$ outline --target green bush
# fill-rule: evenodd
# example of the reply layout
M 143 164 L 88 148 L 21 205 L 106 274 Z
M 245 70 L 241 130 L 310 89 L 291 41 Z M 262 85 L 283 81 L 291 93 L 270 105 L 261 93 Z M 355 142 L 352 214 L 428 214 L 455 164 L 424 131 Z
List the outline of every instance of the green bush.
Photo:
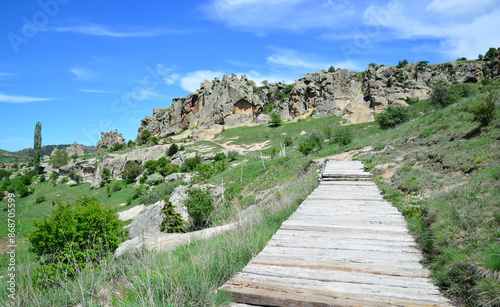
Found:
M 40 221 L 35 221 L 33 230 L 28 234 L 30 245 L 30 251 L 36 255 L 41 266 L 35 270 L 34 283 L 44 287 L 54 287 L 56 280 L 61 280 L 65 277 L 73 277 L 82 269 L 91 264 L 98 264 L 107 257 L 111 256 L 121 242 L 125 241 L 125 234 L 120 221 L 112 208 L 102 206 L 97 199 L 83 196 L 73 204 L 65 204 L 60 201 L 56 201 L 57 207 L 47 216 Z
M 292 136 L 287 135 L 286 137 L 285 135 L 284 145 L 287 146 L 291 146 L 293 145 L 293 141 L 291 137 Z
M 23 187 L 18 188 L 18 191 L 21 198 L 27 197 L 28 196 L 34 193 L 34 189 L 25 186 L 21 186 Z
M 45 182 L 46 181 L 46 177 L 45 174 L 42 174 L 40 177 L 40 182 Z
M 50 179 L 54 181 L 58 179 L 59 176 L 58 173 L 54 172 L 52 172 L 50 176 Z
M 124 171 L 122 174 L 122 178 L 126 180 L 129 183 L 131 183 L 135 181 L 135 180 L 139 175 L 143 173 L 144 169 L 141 163 L 135 162 L 129 162 L 125 167 Z
M 61 184 L 65 184 L 69 182 L 69 181 L 68 177 L 63 177 L 60 182 Z
M 112 186 L 112 191 L 115 192 L 120 191 L 122 188 L 121 181 L 117 180 L 116 180 Z
M 235 160 L 237 155 L 238 155 L 238 152 L 233 150 L 234 151 L 229 151 L 228 153 L 228 157 L 230 161 L 234 161 Z
M 197 155 L 195 157 L 186 159 L 186 160 L 182 166 L 181 169 L 182 172 L 188 172 L 193 171 L 196 167 L 197 165 L 201 163 L 201 157 Z
M 154 173 L 147 178 L 146 182 L 146 186 L 155 186 L 164 181 L 164 179 L 162 175 L 157 173 Z
M 342 145 L 347 145 L 351 143 L 353 138 L 353 134 L 351 129 L 347 126 L 341 126 L 336 129 L 334 134 L 333 137 L 333 143 L 336 143 Z
M 43 202 L 47 199 L 43 196 L 38 196 L 36 199 L 36 204 L 38 204 Z
M 381 113 L 375 114 L 375 120 L 379 125 L 381 129 L 387 129 L 392 128 L 396 126 L 409 120 L 411 116 L 410 117 L 410 112 L 407 107 L 401 106 L 395 106 L 389 105 L 385 111 Z
M 215 161 L 221 161 L 226 159 L 226 155 L 223 153 L 217 153 L 214 158 Z
M 51 161 L 52 165 L 56 168 L 59 168 L 65 165 L 69 162 L 69 158 L 68 153 L 64 150 L 58 150 L 51 159 Z
M 270 126 L 273 127 L 279 127 L 283 122 L 279 114 L 272 114 L 271 117 Z
M 398 65 L 395 67 L 399 68 L 402 68 L 406 66 L 407 64 L 408 66 L 408 62 L 406 59 L 402 61 L 400 60 L 398 61 Z
M 329 141 L 332 142 L 332 128 L 329 126 L 325 126 L 327 127 L 324 127 L 323 131 L 325 139 L 331 140 Z
M 176 154 L 179 150 L 178 146 L 174 143 L 172 143 L 167 152 L 168 157 L 169 156 L 172 156 Z
M 266 114 L 270 114 L 273 110 L 277 109 L 277 105 L 276 105 L 272 103 L 268 103 L 270 104 L 266 104 L 263 108 L 263 109 L 262 113 Z
M 158 137 L 155 136 L 151 138 L 149 142 L 151 144 L 157 145 L 159 142 L 159 141 Z
M 477 93 L 477 89 L 474 85 L 470 84 L 458 84 L 448 85 L 441 81 L 432 86 L 431 102 L 436 105 L 440 105 L 441 107 L 445 107 L 452 104 L 457 102 L 461 98 L 469 97 Z
M 129 140 L 127 144 L 127 146 L 131 148 L 134 147 L 135 143 L 134 141 L 130 140 Z
M 158 166 L 158 161 L 154 160 L 149 160 L 145 162 L 144 167 L 147 171 L 148 169 L 148 173 L 151 174 L 155 173 Z
M 168 233 L 185 233 L 186 231 L 184 226 L 185 222 L 182 219 L 181 215 L 175 211 L 174 207 L 170 201 L 168 196 L 164 199 L 165 203 L 163 209 L 160 211 L 164 214 L 164 218 L 160 226 L 160 231 Z
M 102 178 L 105 182 L 109 182 L 111 178 L 111 173 L 109 169 L 108 168 L 104 168 L 102 174 Z
M 474 121 L 479 122 L 483 126 L 487 126 L 496 116 L 496 101 L 500 98 L 500 94 L 499 90 L 489 86 L 487 95 L 485 99 L 477 105 L 468 109 L 468 111 L 474 115 Z
M 127 145 L 124 143 L 117 143 L 119 142 L 113 144 L 113 151 L 117 151 L 122 149 L 126 147 Z
M 140 138 L 143 143 L 146 143 L 150 136 L 151 136 L 151 132 L 147 129 L 146 129 L 141 132 L 141 136 Z
M 215 209 L 212 198 L 211 192 L 208 190 L 205 191 L 201 189 L 197 188 L 193 188 L 187 191 L 188 197 L 184 202 L 184 203 L 188 210 L 188 213 L 192 221 L 192 225 L 193 229 L 201 229 L 210 225 L 210 216 Z
M 313 143 L 308 140 L 305 140 L 300 143 L 298 148 L 299 152 L 301 152 L 305 156 L 309 155 L 312 151 L 314 147 Z

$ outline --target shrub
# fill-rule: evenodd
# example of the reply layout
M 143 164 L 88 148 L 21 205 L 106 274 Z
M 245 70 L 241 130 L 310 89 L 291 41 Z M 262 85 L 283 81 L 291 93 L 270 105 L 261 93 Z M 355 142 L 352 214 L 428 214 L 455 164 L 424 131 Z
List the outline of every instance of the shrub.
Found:
M 270 104 L 266 104 L 263 108 L 263 109 L 262 113 L 266 114 L 270 114 L 274 109 L 277 109 L 277 105 L 276 105 L 272 103 L 268 103 Z
M 143 143 L 146 143 L 150 136 L 151 136 L 151 132 L 147 129 L 146 129 L 141 132 L 141 136 L 140 138 Z
M 126 144 L 124 143 L 117 143 L 119 142 L 113 144 L 113 151 L 117 151 L 122 149 L 126 147 Z
M 330 140 L 331 143 L 332 139 L 332 128 L 330 126 L 326 126 L 323 130 L 324 136 L 326 139 Z
M 169 163 L 159 172 L 164 176 L 166 176 L 170 174 L 175 173 L 179 171 L 179 166 L 174 164 Z
M 29 196 L 29 195 L 34 193 L 34 189 L 24 186 L 22 188 L 21 186 L 18 190 L 20 197 L 23 198 Z
M 50 179 L 54 181 L 58 179 L 59 176 L 58 173 L 54 172 L 52 172 L 50 176 Z
M 215 161 L 221 161 L 226 159 L 226 155 L 223 153 L 217 153 L 214 158 Z
M 60 182 L 61 184 L 65 184 L 69 182 L 69 181 L 68 177 L 63 177 Z
M 279 127 L 283 122 L 279 114 L 272 114 L 271 117 L 270 126 L 273 127 Z
M 121 181 L 117 180 L 117 182 L 116 180 L 112 186 L 112 191 L 115 192 L 120 191 L 122 188 Z
M 401 106 L 394 106 L 390 105 L 384 112 L 376 114 L 375 120 L 379 125 L 381 129 L 387 129 L 392 128 L 396 126 L 409 120 L 410 118 L 410 113 L 407 107 Z
M 120 221 L 112 208 L 102 206 L 97 199 L 83 196 L 77 199 L 76 203 L 71 205 L 56 201 L 58 207 L 40 221 L 35 221 L 34 227 L 28 236 L 31 251 L 37 256 L 41 265 L 35 272 L 35 282 L 44 287 L 54 286 L 58 276 L 73 277 L 90 263 L 98 264 L 106 257 L 111 256 L 120 243 L 125 240 L 125 234 Z
M 431 102 L 434 104 L 439 105 L 443 107 L 445 107 L 457 101 L 457 97 L 450 91 L 449 86 L 445 83 L 441 81 L 439 81 L 432 87 Z
M 323 145 L 323 140 L 324 140 L 323 136 L 319 133 L 315 131 L 308 136 L 309 140 L 313 145 L 313 147 L 319 147 L 319 149 L 321 149 Z
M 75 181 L 78 186 L 79 182 L 80 184 L 82 180 L 83 179 L 81 175 L 76 174 L 74 171 L 70 171 L 69 176 L 70 179 Z
M 238 155 L 238 152 L 233 150 L 234 151 L 229 151 L 228 153 L 228 157 L 230 161 L 234 161 L 235 160 L 237 155 Z
M 111 178 L 111 173 L 109 169 L 108 168 L 104 168 L 102 174 L 102 178 L 105 182 L 109 182 Z
M 182 219 L 181 215 L 175 211 L 175 209 L 170 201 L 168 196 L 164 199 L 165 203 L 163 208 L 161 211 L 165 216 L 160 226 L 160 231 L 168 233 L 185 233 L 186 231 L 184 226 L 185 222 Z
M 23 186 L 29 186 L 32 182 L 32 176 L 31 176 L 28 174 L 25 175 L 20 178 L 19 184 Z
M 54 155 L 51 160 L 52 165 L 56 168 L 59 168 L 65 165 L 69 162 L 69 158 L 68 153 L 64 150 L 58 150 Z
M 182 172 L 188 172 L 193 171 L 196 167 L 197 165 L 201 163 L 201 157 L 197 155 L 195 157 L 186 159 L 186 160 L 182 166 L 181 169 Z
M 406 59 L 402 61 L 400 60 L 398 61 L 398 65 L 395 67 L 400 68 L 401 68 L 405 67 L 408 63 L 408 62 Z
M 130 140 L 129 140 L 127 144 L 127 146 L 131 148 L 132 147 L 134 147 L 135 143 L 134 141 Z
M 46 181 L 46 177 L 45 174 L 42 174 L 40 177 L 40 182 L 45 182 Z
M 284 145 L 287 146 L 291 146 L 293 145 L 293 141 L 291 137 L 292 136 L 287 135 L 286 137 L 285 135 Z
M 309 155 L 312 151 L 314 147 L 312 143 L 308 140 L 303 140 L 299 145 L 299 149 L 298 147 L 299 152 L 301 152 L 305 156 Z
M 474 121 L 479 122 L 483 126 L 487 126 L 496 116 L 496 107 L 495 103 L 500 97 L 500 92 L 492 88 L 489 88 L 486 98 L 476 106 L 468 108 L 468 112 L 472 113 L 474 116 Z
M 149 160 L 145 162 L 144 167 L 146 169 L 147 169 L 149 174 L 152 174 L 156 172 L 158 165 L 158 161 L 154 160 Z
M 179 150 L 178 146 L 174 143 L 172 143 L 167 152 L 168 157 L 169 156 L 172 156 L 176 154 Z
M 155 136 L 151 138 L 149 143 L 152 144 L 156 145 L 160 142 L 159 141 L 158 137 Z
M 43 196 L 38 196 L 36 199 L 36 204 L 38 204 L 43 202 L 47 199 Z
M 341 126 L 336 129 L 334 134 L 333 137 L 333 142 L 342 145 L 346 145 L 352 142 L 353 136 L 352 129 L 351 131 L 350 127 L 345 126 Z
M 130 183 L 134 182 L 137 177 L 141 174 L 143 173 L 144 169 L 141 163 L 135 162 L 129 162 L 125 167 L 124 171 L 122 174 L 122 178 L 126 180 L 126 181 Z
M 157 173 L 154 173 L 147 178 L 146 183 L 147 186 L 155 186 L 162 182 L 163 182 L 164 179 L 163 176 Z
M 215 209 L 212 198 L 211 193 L 209 190 L 204 191 L 204 190 L 197 188 L 193 188 L 187 191 L 188 197 L 184 202 L 184 203 L 188 210 L 188 213 L 192 220 L 192 224 L 194 229 L 201 229 L 211 224 L 209 219 L 211 214 Z
M 328 70 L 328 72 L 332 73 L 336 71 L 335 70 L 334 66 L 330 66 Z

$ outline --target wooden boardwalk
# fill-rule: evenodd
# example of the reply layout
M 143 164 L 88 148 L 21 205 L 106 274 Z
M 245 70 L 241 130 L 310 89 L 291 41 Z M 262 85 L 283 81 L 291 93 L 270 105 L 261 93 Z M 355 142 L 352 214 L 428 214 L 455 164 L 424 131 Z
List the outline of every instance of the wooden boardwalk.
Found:
M 281 227 L 268 243 L 261 253 L 254 257 L 244 269 L 220 288 L 232 295 L 237 302 L 265 306 L 451 306 L 450 302 L 443 297 L 428 277 L 430 273 L 418 262 L 423 258 L 414 240 L 408 232 L 404 219 L 397 209 L 383 199 L 376 185 L 369 180 L 370 174 L 363 171 L 361 161 L 329 161 L 323 174 L 324 179 L 319 186 L 300 206 L 297 210 Z

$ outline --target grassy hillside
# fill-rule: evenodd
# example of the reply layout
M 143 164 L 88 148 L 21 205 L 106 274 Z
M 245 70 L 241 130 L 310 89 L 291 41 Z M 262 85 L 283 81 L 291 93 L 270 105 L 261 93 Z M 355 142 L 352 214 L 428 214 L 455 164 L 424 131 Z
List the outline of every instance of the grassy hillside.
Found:
M 217 224 L 231 221 L 235 213 L 253 204 L 258 204 L 261 212 L 254 222 L 237 232 L 221 235 L 210 240 L 198 241 L 172 252 L 157 255 L 149 253 L 106 263 L 102 266 L 86 272 L 73 281 L 61 281 L 59 288 L 46 292 L 31 288 L 25 283 L 19 291 L 22 295 L 21 306 L 40 305 L 50 302 L 60 305 L 95 304 L 104 300 L 102 291 L 108 293 L 109 303 L 117 305 L 220 305 L 227 302 L 227 298 L 215 290 L 261 249 L 280 224 L 315 186 L 315 169 L 308 167 L 312 159 L 348 151 L 364 162 L 366 169 L 371 171 L 385 198 L 392 202 L 404 215 L 425 256 L 425 262 L 437 284 L 457 305 L 472 306 L 492 306 L 498 304 L 500 259 L 500 117 L 496 117 L 487 125 L 481 127 L 468 110 L 485 100 L 488 94 L 486 90 L 475 90 L 469 98 L 456 98 L 454 103 L 446 107 L 433 104 L 428 100 L 420 101 L 407 108 L 409 117 L 407 121 L 391 129 L 381 130 L 377 122 L 350 126 L 353 136 L 352 143 L 343 146 L 325 141 L 307 157 L 298 151 L 298 145 L 310 137 L 306 134 L 313 132 L 324 133 L 326 127 L 330 127 L 335 135 L 343 119 L 335 116 L 317 119 L 310 117 L 298 122 L 286 123 L 278 127 L 261 126 L 233 128 L 222 132 L 214 140 L 193 143 L 186 139 L 183 143 L 188 151 L 204 150 L 210 152 L 219 152 L 224 149 L 238 149 L 247 153 L 238 155 L 229 168 L 203 181 L 224 185 L 226 189 L 226 205 L 218 215 Z M 54 188 L 49 183 L 33 184 L 36 194 L 18 199 L 20 227 L 17 232 L 22 236 L 31 228 L 34 220 L 42 217 L 52 210 L 51 201 L 57 197 L 72 202 L 81 194 L 95 195 L 105 204 L 116 206 L 127 201 L 135 192 L 131 185 L 126 185 L 109 197 L 106 188 L 91 191 L 88 184 L 76 186 L 58 185 Z M 275 155 L 289 137 L 293 144 L 286 147 L 287 157 L 260 160 L 259 155 Z M 28 272 L 37 265 L 34 259 L 22 254 L 23 272 Z M 0 236 L 5 235 L 5 212 L 0 211 Z M 34 200 L 44 194 L 48 200 L 39 204 Z M 263 148 L 253 152 L 248 151 L 260 143 Z M 129 202 L 129 207 L 140 203 L 140 198 Z M 6 200 L 0 202 L 0 209 L 6 206 Z M 26 243 L 22 243 L 22 250 L 26 250 Z M 6 264 L 5 256 L 1 264 Z M 7 288 L 0 282 L 2 289 Z

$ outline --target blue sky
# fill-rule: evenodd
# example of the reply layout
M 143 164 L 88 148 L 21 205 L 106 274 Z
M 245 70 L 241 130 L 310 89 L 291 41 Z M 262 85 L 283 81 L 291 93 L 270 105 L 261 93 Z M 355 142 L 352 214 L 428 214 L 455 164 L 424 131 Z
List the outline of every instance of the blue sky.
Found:
M 168 107 L 174 97 L 182 97 L 197 89 L 203 80 L 233 73 L 246 75 L 259 83 L 263 80 L 292 82 L 310 72 L 335 66 L 358 71 L 363 70 L 372 62 L 394 66 L 399 60 L 441 62 L 451 61 L 464 56 L 472 60 L 491 47 L 500 47 L 500 0 L 468 1 L 463 0 L 389 1 L 283 0 L 248 0 L 172 1 L 146 0 L 142 1 L 48 0 L 35 1 L 1 0 L 0 8 L 0 148 L 11 151 L 32 147 L 35 122 L 42 122 L 43 145 L 77 143 L 95 146 L 101 131 L 119 130 L 127 140 L 135 138 L 142 118 L 152 114 L 153 107 Z

